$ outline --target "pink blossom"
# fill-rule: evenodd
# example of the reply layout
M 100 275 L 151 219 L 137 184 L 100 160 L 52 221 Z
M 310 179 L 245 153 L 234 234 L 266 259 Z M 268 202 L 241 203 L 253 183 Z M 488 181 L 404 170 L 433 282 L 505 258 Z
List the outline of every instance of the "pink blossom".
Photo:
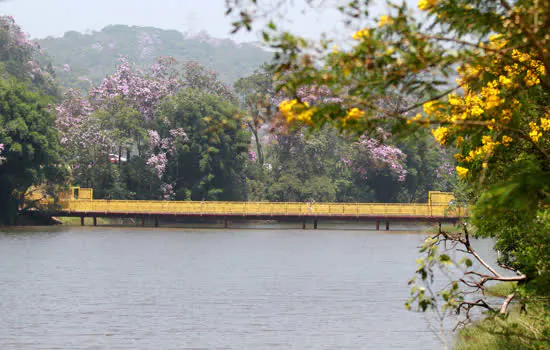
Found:
M 249 151 L 249 161 L 252 162 L 256 162 L 257 159 L 257 155 L 255 151 L 251 149 Z

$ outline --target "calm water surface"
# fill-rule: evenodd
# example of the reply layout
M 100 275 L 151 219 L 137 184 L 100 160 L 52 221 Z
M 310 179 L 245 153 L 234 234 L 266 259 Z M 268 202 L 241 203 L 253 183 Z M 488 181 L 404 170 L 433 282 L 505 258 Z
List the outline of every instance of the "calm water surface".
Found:
M 417 247 L 424 238 L 420 233 L 344 230 L 199 229 L 80 227 L 57 231 L 37 229 L 32 232 L 0 233 L 0 349 L 344 349 L 440 349 L 441 344 L 430 330 L 425 315 L 407 312 L 402 305 L 409 294 L 407 282 L 414 272 Z

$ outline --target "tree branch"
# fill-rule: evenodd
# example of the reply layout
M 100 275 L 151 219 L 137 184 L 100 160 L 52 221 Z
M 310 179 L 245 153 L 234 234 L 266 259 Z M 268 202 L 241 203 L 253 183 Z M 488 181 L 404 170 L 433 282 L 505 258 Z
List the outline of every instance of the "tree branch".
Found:
M 503 303 L 500 309 L 500 314 L 505 314 L 507 311 L 508 307 L 510 303 L 514 298 L 516 294 L 514 293 L 513 293 L 509 295 L 508 296 Z

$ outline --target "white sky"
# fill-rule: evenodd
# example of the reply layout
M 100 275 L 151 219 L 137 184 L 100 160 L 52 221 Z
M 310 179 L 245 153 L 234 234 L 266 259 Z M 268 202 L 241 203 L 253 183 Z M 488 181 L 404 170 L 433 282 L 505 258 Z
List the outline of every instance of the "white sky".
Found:
M 18 24 L 33 38 L 42 38 L 48 36 L 61 36 L 67 31 L 73 30 L 84 32 L 92 30 L 97 31 L 110 24 L 121 24 L 143 26 L 148 26 L 194 33 L 204 30 L 214 37 L 219 38 L 228 38 L 231 27 L 231 20 L 225 17 L 225 0 L 6 0 L 0 3 L 0 14 L 13 16 Z M 299 11 L 293 10 L 292 22 L 287 26 L 297 33 L 311 37 L 317 37 L 323 31 L 334 34 L 340 19 L 334 10 L 308 11 L 308 16 L 303 16 Z M 254 41 L 258 39 L 257 34 L 242 34 L 231 38 L 238 41 Z M 295 0 L 296 6 L 303 7 L 304 0 Z

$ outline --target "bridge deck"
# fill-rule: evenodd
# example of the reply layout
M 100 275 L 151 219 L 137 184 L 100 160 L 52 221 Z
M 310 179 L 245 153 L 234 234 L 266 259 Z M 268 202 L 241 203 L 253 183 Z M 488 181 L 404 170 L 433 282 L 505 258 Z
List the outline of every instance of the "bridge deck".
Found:
M 447 205 L 415 204 L 352 203 L 285 203 L 263 202 L 217 202 L 177 201 L 102 200 L 67 200 L 62 203 L 62 208 L 56 215 L 79 216 L 178 216 L 213 218 L 225 218 L 238 217 L 250 219 L 256 218 L 260 219 L 299 218 L 311 217 L 335 220 L 344 219 L 368 219 L 387 218 L 408 220 L 419 219 L 456 219 L 464 214 L 458 208 L 451 208 Z

